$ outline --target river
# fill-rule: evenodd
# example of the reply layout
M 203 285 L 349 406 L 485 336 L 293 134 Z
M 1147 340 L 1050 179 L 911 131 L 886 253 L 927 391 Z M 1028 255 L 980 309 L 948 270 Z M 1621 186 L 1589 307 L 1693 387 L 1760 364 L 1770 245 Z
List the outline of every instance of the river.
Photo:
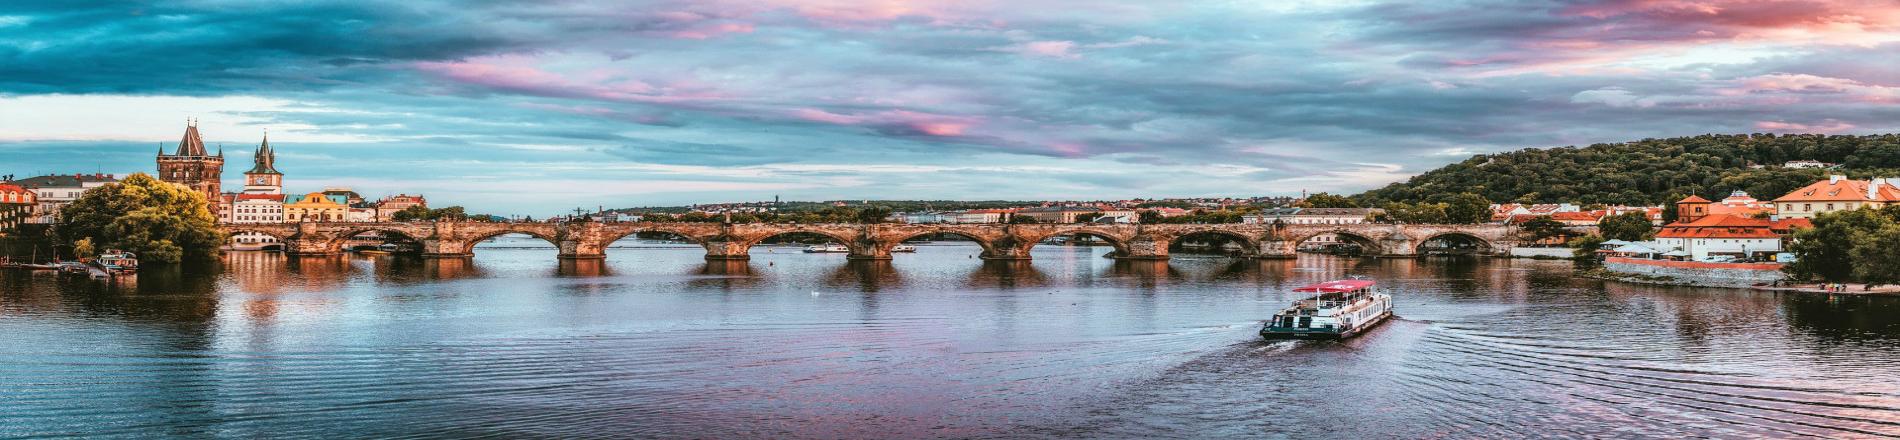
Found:
M 0 437 L 469 437 L 858 438 L 937 437 L 1469 438 L 1685 436 L 1874 438 L 1900 436 L 1900 299 L 1632 285 L 1573 277 L 1569 262 L 1491 259 L 1354 259 L 1320 256 L 1255 261 L 1183 254 L 1168 262 L 1115 262 L 1099 247 L 1039 245 L 1031 263 L 984 263 L 970 243 L 936 242 L 887 262 L 846 262 L 841 254 L 801 254 L 796 247 L 758 247 L 750 262 L 706 262 L 694 246 L 623 239 L 605 261 L 557 263 L 554 250 L 531 240 L 507 239 L 482 245 L 471 260 L 434 260 L 389 256 L 290 258 L 275 253 L 233 252 L 221 263 L 149 271 L 127 286 L 17 272 L 0 274 Z M 1261 320 L 1296 298 L 1291 287 L 1348 275 L 1370 275 L 1394 296 L 1400 319 L 1347 342 L 1262 342 L 1256 334 Z

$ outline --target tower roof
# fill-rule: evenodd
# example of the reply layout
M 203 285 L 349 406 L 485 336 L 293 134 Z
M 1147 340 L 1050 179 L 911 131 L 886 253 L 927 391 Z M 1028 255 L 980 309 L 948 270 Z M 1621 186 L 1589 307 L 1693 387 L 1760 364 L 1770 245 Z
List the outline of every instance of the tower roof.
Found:
M 174 155 L 179 156 L 209 156 L 206 150 L 195 123 L 189 123 Z
M 244 174 L 272 174 L 281 175 L 281 173 L 274 169 L 274 151 L 269 144 L 267 134 L 266 134 L 254 157 L 254 167 Z

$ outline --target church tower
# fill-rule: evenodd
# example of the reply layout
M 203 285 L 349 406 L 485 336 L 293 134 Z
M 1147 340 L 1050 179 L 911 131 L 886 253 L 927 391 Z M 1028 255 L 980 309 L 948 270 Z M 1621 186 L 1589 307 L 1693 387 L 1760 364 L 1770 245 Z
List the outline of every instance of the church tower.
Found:
M 157 156 L 158 178 L 162 181 L 181 184 L 205 195 L 207 200 L 215 208 L 221 197 L 221 180 L 223 160 L 222 150 L 215 156 L 208 153 L 197 129 L 196 120 L 190 120 L 187 125 L 185 133 L 174 154 L 166 155 L 161 148 Z
M 244 194 L 282 194 L 282 174 L 274 168 L 275 157 L 274 151 L 268 142 L 267 132 L 254 157 L 254 166 L 244 173 L 245 179 Z

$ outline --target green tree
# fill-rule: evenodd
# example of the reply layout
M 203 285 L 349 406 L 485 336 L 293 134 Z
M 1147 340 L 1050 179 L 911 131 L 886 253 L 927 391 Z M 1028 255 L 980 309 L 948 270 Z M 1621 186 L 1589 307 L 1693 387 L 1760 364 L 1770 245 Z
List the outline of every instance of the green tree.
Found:
M 84 239 L 89 244 L 130 251 L 139 255 L 142 262 L 161 263 L 175 263 L 187 259 L 211 258 L 217 255 L 226 236 L 216 227 L 216 221 L 203 194 L 180 185 L 162 182 L 143 173 L 136 173 L 119 182 L 110 184 L 85 192 L 76 200 L 62 209 L 58 229 L 63 240 L 75 245 Z
M 1139 211 L 1137 221 L 1142 224 L 1155 224 L 1162 223 L 1165 219 L 1158 211 L 1150 209 Z
M 449 207 L 430 210 L 427 220 L 448 221 L 466 221 L 469 217 L 464 208 L 460 206 L 451 206 Z
M 1011 224 L 1034 224 L 1039 222 L 1035 218 L 1030 216 L 1017 214 L 1010 217 L 1009 222 Z
M 1566 225 L 1547 216 L 1540 216 L 1526 221 L 1518 226 L 1520 232 L 1528 241 L 1537 241 L 1566 234 Z
M 93 243 L 91 238 L 82 238 L 72 243 L 74 255 L 81 258 L 90 258 L 97 255 L 97 251 Z
M 892 208 L 879 205 L 877 206 L 870 206 L 857 211 L 854 220 L 858 223 L 872 224 L 885 222 L 892 213 Z
M 1630 212 L 1627 213 L 1604 217 L 1599 223 L 1599 229 L 1604 238 L 1628 241 L 1641 241 L 1647 239 L 1655 227 L 1644 212 Z
M 1814 227 L 1798 231 L 1789 250 L 1796 256 L 1796 261 L 1787 265 L 1784 269 L 1796 278 L 1832 282 L 1842 282 L 1853 281 L 1859 263 L 1854 254 L 1857 245 L 1868 239 L 1866 235 L 1892 225 L 1893 220 L 1879 211 L 1866 209 L 1847 211 L 1840 211 L 1822 214 L 1814 219 Z
M 396 212 L 391 215 L 392 220 L 401 222 L 432 220 L 430 209 L 420 205 L 412 205 Z
M 1592 259 L 1596 257 L 1596 253 L 1606 239 L 1602 236 L 1594 234 L 1574 238 L 1566 244 L 1573 249 L 1573 256 L 1578 259 Z
M 1492 202 L 1480 195 L 1474 193 L 1466 192 L 1448 197 L 1440 201 L 1445 204 L 1444 211 L 1447 223 L 1462 224 L 1476 224 L 1490 221 Z
M 1853 275 L 1860 281 L 1867 284 L 1869 288 L 1878 285 L 1886 285 L 1900 283 L 1900 225 L 1891 222 L 1880 229 L 1863 233 L 1850 253 L 1855 261 Z
M 1322 192 L 1311 195 L 1296 205 L 1297 207 L 1314 208 L 1356 208 L 1360 206 L 1347 197 Z

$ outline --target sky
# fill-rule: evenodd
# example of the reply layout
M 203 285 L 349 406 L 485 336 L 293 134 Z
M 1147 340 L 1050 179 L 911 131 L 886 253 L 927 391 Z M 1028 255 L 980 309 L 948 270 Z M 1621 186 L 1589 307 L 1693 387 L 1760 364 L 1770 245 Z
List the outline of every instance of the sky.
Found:
M 573 209 L 783 199 L 1108 199 L 1156 197 L 1297 195 L 1300 191 L 1354 193 L 1483 153 L 1710 133 L 1886 133 L 1900 130 L 1900 4 L 1889 1 L 1674 0 L 1381 2 L 1377 1 L 834 0 L 259 2 L 74 0 L 55 2 L 0 2 L 0 174 L 152 172 L 154 151 L 174 148 L 189 117 L 227 155 L 226 185 L 235 186 L 267 131 L 290 192 L 346 185 L 368 195 L 423 193 L 436 205 L 457 204 L 488 213 L 542 215 Z

